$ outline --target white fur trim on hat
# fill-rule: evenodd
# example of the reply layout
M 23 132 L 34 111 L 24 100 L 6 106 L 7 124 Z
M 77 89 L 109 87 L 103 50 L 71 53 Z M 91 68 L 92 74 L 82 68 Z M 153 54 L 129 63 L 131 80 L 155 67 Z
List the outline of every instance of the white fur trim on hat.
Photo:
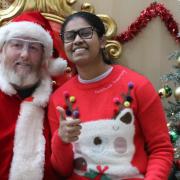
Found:
M 66 70 L 67 66 L 67 61 L 61 58 L 55 58 L 57 59 L 53 59 L 49 61 L 48 68 L 49 73 L 53 76 L 55 76 L 59 74 L 61 74 Z
M 43 42 L 42 43 L 44 47 L 45 59 L 46 59 L 52 56 L 53 50 L 53 41 L 49 33 L 43 28 L 39 25 L 35 23 L 25 21 L 22 21 L 18 22 L 10 22 L 9 24 L 5 25 L 0 28 L 0 49 L 1 49 L 5 42 L 10 39 L 14 37 L 25 37 L 32 38 L 41 42 Z
M 57 75 L 64 72 L 67 66 L 67 62 L 64 60 L 60 58 L 54 59 L 52 58 L 53 50 L 53 40 L 50 35 L 49 32 L 39 25 L 35 23 L 26 21 L 21 21 L 19 22 L 10 22 L 9 24 L 5 25 L 0 28 L 0 50 L 1 50 L 5 42 L 12 38 L 16 37 L 25 38 L 32 38 L 39 41 L 43 44 L 44 48 L 44 58 L 48 63 L 48 70 L 52 76 Z

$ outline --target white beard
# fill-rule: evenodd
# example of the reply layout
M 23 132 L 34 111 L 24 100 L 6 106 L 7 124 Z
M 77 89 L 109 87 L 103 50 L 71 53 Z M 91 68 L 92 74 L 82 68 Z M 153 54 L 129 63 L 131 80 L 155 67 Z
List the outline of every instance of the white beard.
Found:
M 2 53 L 0 57 L 1 58 L 0 67 L 0 69 L 2 74 L 10 84 L 14 85 L 20 88 L 23 88 L 32 86 L 36 84 L 39 80 L 41 78 L 42 72 L 43 71 L 41 67 L 41 69 L 38 73 L 37 75 L 37 72 L 32 72 L 28 74 L 19 74 L 16 72 L 11 68 L 10 68 L 6 65 L 5 65 L 4 61 L 5 57 L 2 57 Z
M 11 70 L 8 70 L 7 68 L 5 69 L 4 69 L 3 73 L 5 77 L 6 77 L 8 82 L 17 86 L 18 87 L 22 87 L 20 88 L 27 87 L 33 85 L 37 83 L 39 79 L 37 74 L 35 73 L 31 73 L 23 76 L 23 75 L 20 76 L 19 74 Z

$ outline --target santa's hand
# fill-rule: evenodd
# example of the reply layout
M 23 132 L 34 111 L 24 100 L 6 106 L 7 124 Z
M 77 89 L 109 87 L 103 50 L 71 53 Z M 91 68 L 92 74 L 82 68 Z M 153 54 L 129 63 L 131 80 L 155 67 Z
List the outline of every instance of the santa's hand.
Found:
M 78 138 L 80 134 L 81 125 L 80 124 L 80 120 L 78 119 L 74 119 L 71 117 L 66 117 L 65 112 L 65 111 L 62 107 L 58 106 L 57 109 L 59 111 L 60 115 L 60 120 L 59 124 L 60 123 L 58 131 L 58 133 L 63 142 L 68 143 L 74 142 L 74 141 L 78 140 Z

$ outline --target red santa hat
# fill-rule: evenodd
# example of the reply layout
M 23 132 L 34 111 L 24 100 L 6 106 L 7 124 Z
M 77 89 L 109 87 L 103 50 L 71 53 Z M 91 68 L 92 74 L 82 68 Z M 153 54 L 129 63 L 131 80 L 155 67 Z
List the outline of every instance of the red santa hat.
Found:
M 45 19 L 43 15 L 39 12 L 35 11 L 31 12 L 24 12 L 18 16 L 14 18 L 11 22 L 5 25 L 0 28 L 0 50 L 1 50 L 5 42 L 10 39 L 16 37 L 27 38 L 28 37 L 35 39 L 43 43 L 44 49 L 44 60 L 47 62 L 48 66 L 48 70 L 52 76 L 60 74 L 64 72 L 67 66 L 67 61 L 59 57 L 57 40 L 55 39 L 53 31 L 47 19 Z

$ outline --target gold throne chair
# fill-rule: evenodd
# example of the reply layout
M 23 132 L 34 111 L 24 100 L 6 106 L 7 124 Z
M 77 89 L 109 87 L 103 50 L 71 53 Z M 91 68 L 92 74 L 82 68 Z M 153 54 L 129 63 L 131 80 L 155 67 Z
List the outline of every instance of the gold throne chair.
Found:
M 75 12 L 80 11 L 87 11 L 93 13 L 94 13 L 98 16 L 103 20 L 106 30 L 106 39 L 107 39 L 105 48 L 108 55 L 110 59 L 114 60 L 118 60 L 120 56 L 122 49 L 121 44 L 117 41 L 113 40 L 116 35 L 117 31 L 117 25 L 115 21 L 109 16 L 105 14 L 96 14 L 94 6 L 92 4 L 85 2 L 81 4 L 79 10 L 73 8 L 75 4 L 79 3 L 78 0 L 24 0 L 0 0 L 0 26 L 5 25 L 3 24 L 7 23 L 14 17 L 20 14 L 25 11 L 32 11 L 37 10 L 41 12 L 44 17 L 48 19 L 57 39 L 59 42 L 59 49 L 60 55 L 65 57 L 65 53 L 64 52 L 62 43 L 59 35 L 61 27 L 61 25 L 67 16 Z

